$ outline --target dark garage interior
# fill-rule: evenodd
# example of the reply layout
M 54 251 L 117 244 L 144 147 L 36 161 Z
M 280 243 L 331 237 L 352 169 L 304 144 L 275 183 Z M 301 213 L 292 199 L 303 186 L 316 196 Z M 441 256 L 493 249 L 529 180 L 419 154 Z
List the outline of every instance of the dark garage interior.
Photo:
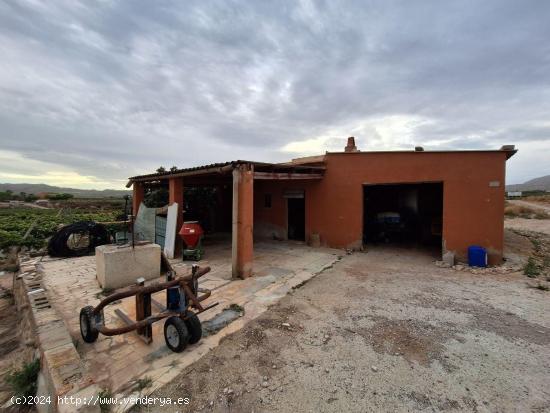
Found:
M 442 232 L 443 188 L 443 183 L 420 183 L 416 184 L 396 184 L 364 185 L 364 194 L 363 241 L 365 244 L 372 243 L 389 243 L 409 245 L 424 245 L 441 247 Z
M 305 198 L 288 198 L 288 239 L 291 240 L 305 241 Z

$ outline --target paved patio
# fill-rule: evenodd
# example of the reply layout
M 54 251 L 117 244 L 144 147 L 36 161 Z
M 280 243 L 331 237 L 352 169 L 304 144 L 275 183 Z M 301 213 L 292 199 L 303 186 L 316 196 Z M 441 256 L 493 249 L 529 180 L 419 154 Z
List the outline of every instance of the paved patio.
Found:
M 221 338 L 241 328 L 248 321 L 255 318 L 294 288 L 330 266 L 339 259 L 340 250 L 321 248 L 313 248 L 300 244 L 273 241 L 255 243 L 254 277 L 244 280 L 231 280 L 231 243 L 224 242 L 207 246 L 205 259 L 200 262 L 200 266 L 210 266 L 212 271 L 200 280 L 200 287 L 212 289 L 212 296 L 205 303 L 219 302 L 219 306 L 200 315 L 201 322 L 210 319 L 232 304 L 238 304 L 246 310 L 244 315 L 215 334 L 207 337 L 179 354 L 171 352 L 164 343 L 163 322 L 153 324 L 154 343 L 147 345 L 133 333 L 110 337 L 100 336 L 94 344 L 83 343 L 79 329 L 79 310 L 85 305 L 97 305 L 103 295 L 96 279 L 95 260 L 94 256 L 59 260 L 49 259 L 42 261 L 43 283 L 46 288 L 51 303 L 67 327 L 85 368 L 99 388 L 109 389 L 114 395 L 128 395 L 136 392 L 136 383 L 138 379 L 147 377 L 152 379 L 152 385 L 143 392 L 148 393 L 167 383 L 187 366 L 201 357 L 218 344 Z M 122 325 L 121 321 L 114 313 L 115 309 L 120 308 L 134 319 L 134 298 L 128 298 L 110 306 L 105 311 L 106 323 L 111 326 Z M 189 273 L 193 262 L 171 261 L 178 272 Z M 152 295 L 158 302 L 165 302 L 164 291 Z M 164 280 L 160 278 L 149 282 Z

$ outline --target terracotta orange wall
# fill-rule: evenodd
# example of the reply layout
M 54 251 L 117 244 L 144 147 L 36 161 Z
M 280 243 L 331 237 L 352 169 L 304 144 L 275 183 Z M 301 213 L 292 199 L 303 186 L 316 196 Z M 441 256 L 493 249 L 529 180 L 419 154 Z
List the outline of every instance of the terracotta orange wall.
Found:
M 357 248 L 362 244 L 363 220 L 363 184 L 431 182 L 443 182 L 443 243 L 446 250 L 455 252 L 459 259 L 465 260 L 468 245 L 480 245 L 488 249 L 490 264 L 502 261 L 505 169 L 506 152 L 490 152 L 459 152 L 439 153 L 421 152 L 399 153 L 349 153 L 327 154 L 325 177 L 319 181 L 255 181 L 255 222 L 262 223 L 269 222 L 286 230 L 286 201 L 282 196 L 285 189 L 304 189 L 306 194 L 306 239 L 313 233 L 319 233 L 322 244 L 333 247 Z M 270 210 L 263 208 L 265 192 L 272 193 L 272 206 Z M 490 187 L 491 181 L 499 181 L 499 187 Z
M 254 184 L 254 232 L 256 237 L 270 238 L 274 235 L 280 238 L 286 239 L 287 233 L 287 199 L 283 197 L 286 190 L 304 190 L 306 211 L 305 217 L 306 239 L 310 236 L 311 216 L 308 197 L 311 190 L 314 186 L 319 185 L 319 181 L 280 181 L 256 180 Z M 271 194 L 272 202 L 271 208 L 265 208 L 264 203 L 266 194 Z
M 137 216 L 138 210 L 139 210 L 139 206 L 144 199 L 144 186 L 142 183 L 138 182 L 134 182 L 133 185 L 132 207 L 132 214 L 135 216 L 133 217 Z

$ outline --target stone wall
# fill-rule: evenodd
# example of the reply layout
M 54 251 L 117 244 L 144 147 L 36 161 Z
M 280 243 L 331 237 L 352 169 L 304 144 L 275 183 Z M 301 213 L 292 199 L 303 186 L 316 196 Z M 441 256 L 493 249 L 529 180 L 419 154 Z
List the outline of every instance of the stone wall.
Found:
M 86 374 L 86 370 L 74 345 L 71 337 L 62 319 L 50 302 L 47 291 L 42 282 L 42 275 L 38 260 L 22 260 L 20 272 L 16 277 L 14 284 L 14 296 L 17 307 L 22 316 L 20 326 L 22 333 L 22 340 L 26 342 L 32 342 L 39 351 L 41 363 L 41 371 L 39 381 L 39 395 L 51 396 L 52 401 L 50 405 L 37 406 L 39 411 L 46 412 L 73 412 L 77 410 L 75 406 L 65 405 L 57 405 L 57 396 L 84 395 L 92 396 L 100 392 L 90 376 Z M 82 409 L 78 411 L 99 411 L 99 406 L 93 406 L 87 410 Z

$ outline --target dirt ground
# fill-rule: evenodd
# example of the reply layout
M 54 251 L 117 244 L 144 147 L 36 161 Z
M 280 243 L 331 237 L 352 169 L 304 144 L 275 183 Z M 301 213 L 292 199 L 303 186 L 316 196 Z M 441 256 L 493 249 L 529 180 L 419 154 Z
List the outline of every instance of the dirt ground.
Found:
M 526 230 L 544 233 L 545 234 L 550 235 L 550 219 L 537 219 L 515 218 L 505 218 L 505 228 L 511 229 Z
M 142 407 L 141 411 L 170 412 L 180 411 L 253 412 L 422 411 L 550 411 L 550 293 L 528 287 L 526 277 L 521 273 L 477 275 L 434 266 L 435 256 L 416 250 L 380 248 L 345 256 L 341 261 L 283 299 L 266 313 L 224 341 L 171 384 L 154 393 L 156 397 L 189 397 L 192 403 L 183 407 Z M 508 253 L 519 255 L 529 254 L 529 242 L 518 242 L 518 249 L 508 245 Z
M 528 198 L 521 200 L 509 200 L 508 202 L 514 204 L 527 206 L 542 209 L 550 213 L 550 197 L 546 196 L 536 196 L 534 197 Z

